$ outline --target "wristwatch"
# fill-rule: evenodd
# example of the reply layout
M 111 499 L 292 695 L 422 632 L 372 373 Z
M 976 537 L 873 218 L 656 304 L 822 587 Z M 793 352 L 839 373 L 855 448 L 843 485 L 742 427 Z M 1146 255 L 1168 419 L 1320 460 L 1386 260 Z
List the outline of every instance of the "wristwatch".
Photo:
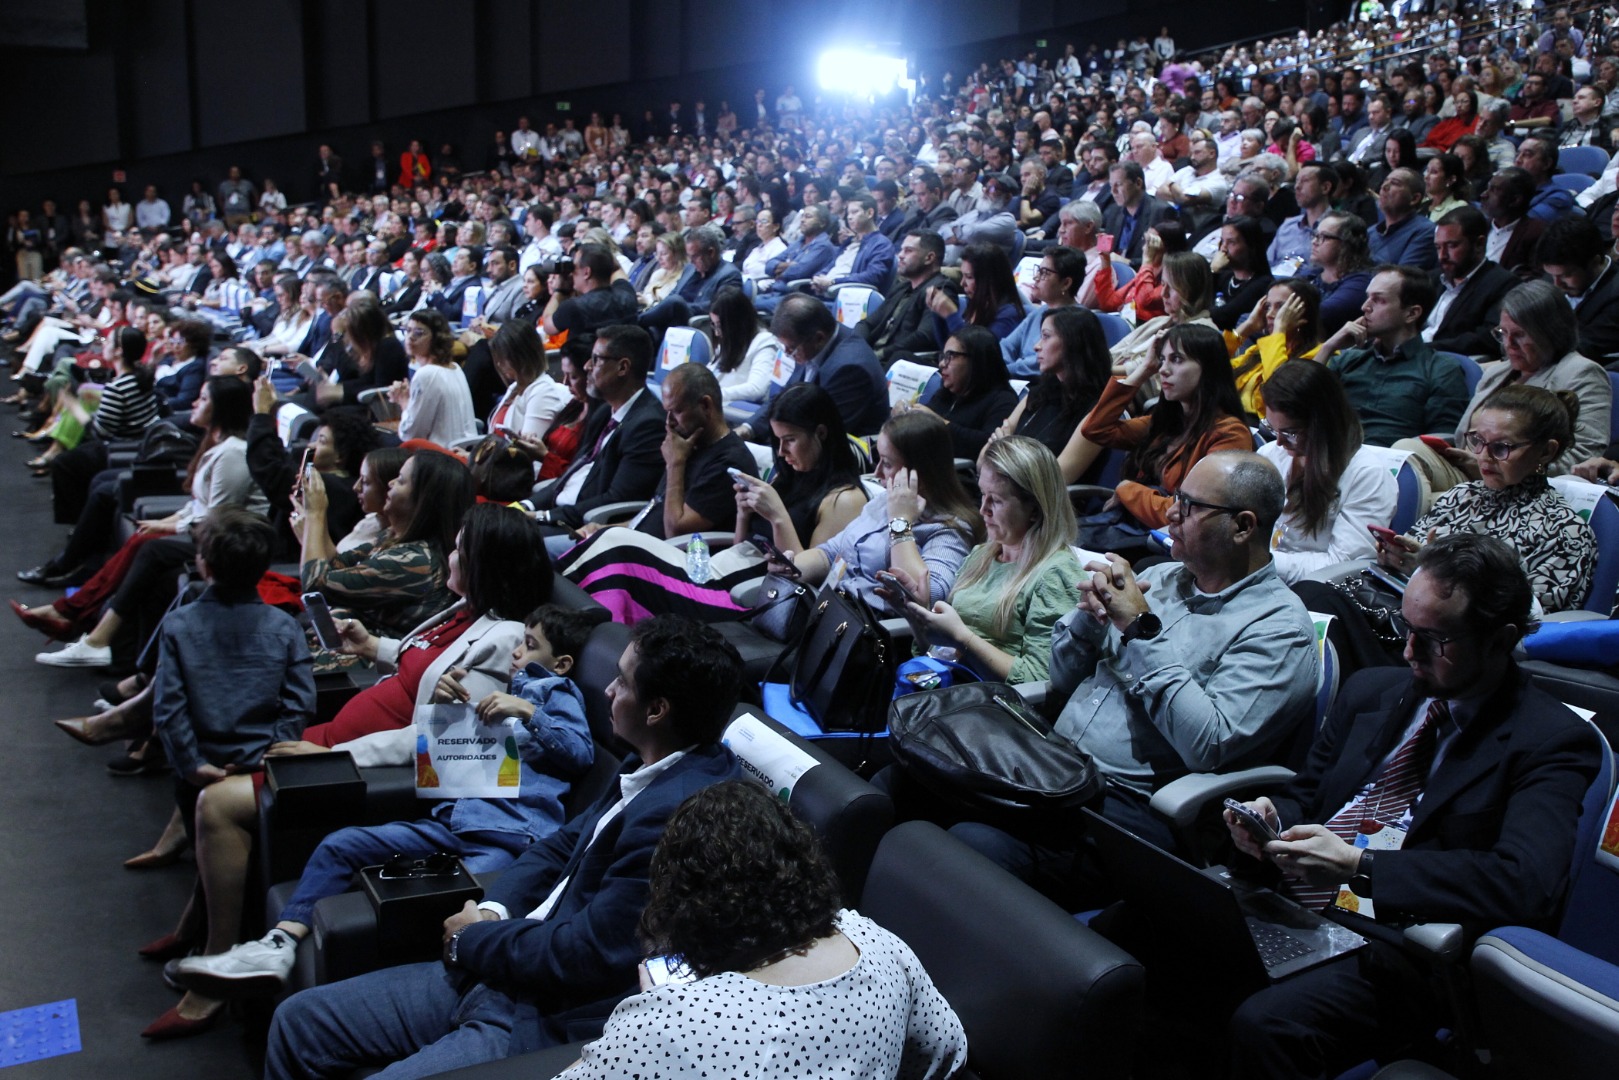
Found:
M 458 962 L 458 948 L 460 937 L 468 927 L 464 926 L 451 933 L 447 948 L 447 958 L 449 963 L 454 964 Z
M 1157 637 L 1162 628 L 1161 619 L 1154 613 L 1150 611 L 1145 611 L 1138 614 L 1134 620 L 1122 631 L 1121 640 L 1125 644 L 1137 640 L 1151 640 Z
M 1355 895 L 1367 899 L 1373 899 L 1373 852 L 1369 849 L 1363 849 L 1360 854 L 1355 873 L 1348 881 L 1348 887 Z
M 888 526 L 891 542 L 909 538 L 912 538 L 912 523 L 907 519 L 900 517 L 895 517 L 889 520 Z

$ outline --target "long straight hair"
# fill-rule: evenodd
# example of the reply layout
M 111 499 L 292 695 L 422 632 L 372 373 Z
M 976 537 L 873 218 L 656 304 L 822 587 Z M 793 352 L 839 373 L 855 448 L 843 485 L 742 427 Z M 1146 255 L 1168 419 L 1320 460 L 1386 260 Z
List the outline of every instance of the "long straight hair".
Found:
M 1267 407 L 1281 412 L 1304 428 L 1301 446 L 1286 481 L 1287 495 L 1286 512 L 1300 516 L 1306 533 L 1314 535 L 1331 525 L 1332 508 L 1341 494 L 1341 478 L 1363 442 L 1362 426 L 1337 376 L 1322 364 L 1293 359 L 1280 365 L 1263 386 Z
M 981 542 L 985 536 L 981 517 L 968 496 L 955 469 L 952 442 L 945 422 L 931 413 L 910 411 L 891 418 L 882 428 L 905 467 L 916 473 L 918 491 L 927 504 L 927 516 L 957 530 L 975 544 Z
M 1197 444 L 1226 416 L 1241 418 L 1244 413 L 1223 336 L 1213 327 L 1199 323 L 1187 323 L 1169 327 L 1154 348 L 1174 348 L 1200 366 L 1201 374 L 1195 396 L 1195 406 L 1190 417 L 1182 403 L 1162 400 L 1153 408 L 1147 438 L 1134 448 L 1126 460 L 1124 475 L 1128 478 L 1155 485 L 1160 482 L 1167 464 Z

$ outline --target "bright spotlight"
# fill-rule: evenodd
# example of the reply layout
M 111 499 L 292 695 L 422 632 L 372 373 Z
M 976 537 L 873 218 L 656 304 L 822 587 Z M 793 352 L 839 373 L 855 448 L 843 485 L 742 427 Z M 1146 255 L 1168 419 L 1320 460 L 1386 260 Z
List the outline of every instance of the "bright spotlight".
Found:
M 887 94 L 897 86 L 903 86 L 910 90 L 910 81 L 906 77 L 906 64 L 903 58 L 885 56 L 849 49 L 833 49 L 822 52 L 817 65 L 818 82 L 822 89 L 864 98 Z

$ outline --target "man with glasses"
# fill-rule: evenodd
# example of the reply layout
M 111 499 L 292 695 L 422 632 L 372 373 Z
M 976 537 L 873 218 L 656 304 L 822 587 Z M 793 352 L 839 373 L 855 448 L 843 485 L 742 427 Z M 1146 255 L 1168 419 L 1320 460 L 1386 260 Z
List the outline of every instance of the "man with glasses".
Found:
M 579 451 L 564 474 L 535 491 L 536 520 L 563 533 L 578 529 L 588 510 L 606 503 L 650 500 L 665 472 L 662 452 L 666 423 L 664 409 L 656 396 L 645 385 L 652 361 L 652 343 L 647 331 L 635 326 L 613 325 L 599 330 L 587 366 L 587 392 L 593 408 L 581 438 Z
M 1435 301 L 1436 291 L 1427 274 L 1411 266 L 1381 266 L 1368 287 L 1361 317 L 1347 322 L 1323 344 L 1314 358 L 1340 375 L 1347 396 L 1361 418 L 1366 443 L 1384 446 L 1425 433 L 1455 431 L 1469 398 L 1461 368 L 1452 358 L 1439 356 L 1419 333 Z
M 818 384 L 832 397 L 850 435 L 876 434 L 888 416 L 888 394 L 883 372 L 869 344 L 837 322 L 825 303 L 809 294 L 795 293 L 784 298 L 773 316 L 770 329 L 795 367 L 786 384 L 787 388 L 805 381 Z M 744 439 L 762 441 L 770 430 L 768 423 L 776 398 L 761 406 L 748 421 L 734 429 Z
M 1270 195 L 1270 186 L 1264 178 L 1254 173 L 1245 173 L 1234 181 L 1225 202 L 1224 216 L 1210 221 L 1201 236 L 1194 235 L 1193 250 L 1212 263 L 1220 249 L 1222 225 L 1238 217 L 1251 217 L 1258 221 L 1268 240 L 1274 239 L 1277 226 L 1266 216 Z
M 1532 624 L 1532 590 L 1516 551 L 1495 537 L 1459 532 L 1425 545 L 1394 624 L 1405 636 L 1405 669 L 1378 666 L 1355 673 L 1341 689 L 1300 774 L 1281 794 L 1246 804 L 1282 834 L 1261 847 L 1229 811 L 1225 816 L 1234 841 L 1303 905 L 1346 907 L 1394 927 L 1410 922 L 1460 923 L 1469 940 L 1500 924 L 1550 928 L 1566 889 L 1581 801 L 1598 770 L 1598 743 L 1589 726 L 1533 684 L 1514 662 L 1512 651 Z M 1440 1012 L 1432 983 L 1396 947 L 1374 939 L 1362 955 L 1322 966 L 1249 997 L 1231 1023 L 1234 1077 L 1332 1076 L 1369 1057 L 1398 1056 L 1408 1043 L 1432 1035 Z
M 1100 809 L 1103 815 L 1169 849 L 1176 845 L 1165 822 L 1149 809 L 1149 799 L 1160 787 L 1188 773 L 1222 771 L 1278 760 L 1286 743 L 1310 715 L 1320 668 L 1312 624 L 1303 603 L 1276 575 L 1269 543 L 1285 502 L 1285 486 L 1275 467 L 1251 451 L 1223 451 L 1202 458 L 1186 475 L 1167 519 L 1175 562 L 1152 566 L 1138 578 L 1117 554 L 1086 565 L 1092 576 L 1080 583 L 1078 608 L 1057 623 L 1051 645 L 1051 697 L 1064 703 L 1055 730 L 1090 755 L 1107 782 Z M 983 824 L 966 822 L 951 831 L 1006 867 L 1065 900 L 1095 904 L 1099 883 L 1071 832 L 1031 830 L 1018 837 Z M 1072 866 L 1082 880 L 1067 878 Z
M 1310 242 L 1322 217 L 1331 209 L 1331 202 L 1338 180 L 1335 170 L 1324 164 L 1311 163 L 1300 168 L 1292 190 L 1301 213 L 1285 219 L 1279 226 L 1267 254 L 1267 259 L 1272 268 L 1289 267 L 1285 274 L 1278 268 L 1277 276 L 1290 276 L 1297 267 L 1312 261 Z

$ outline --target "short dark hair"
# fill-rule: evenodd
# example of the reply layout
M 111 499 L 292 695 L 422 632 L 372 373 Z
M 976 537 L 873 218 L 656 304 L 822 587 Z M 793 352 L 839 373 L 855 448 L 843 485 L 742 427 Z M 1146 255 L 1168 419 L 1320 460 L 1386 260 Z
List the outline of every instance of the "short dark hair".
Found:
M 779 338 L 785 336 L 800 344 L 805 342 L 818 333 L 833 334 L 838 324 L 825 303 L 815 296 L 801 293 L 793 293 L 784 298 L 778 306 L 771 323 L 771 331 Z
M 580 246 L 574 254 L 574 259 L 577 264 L 584 267 L 592 281 L 605 283 L 609 281 L 618 266 L 617 260 L 604 245 L 593 243 L 587 243 Z
M 369 416 L 356 408 L 339 406 L 327 409 L 316 428 L 325 427 L 328 431 L 339 460 L 339 468 L 350 477 L 357 477 L 365 457 L 377 444 L 376 429 Z
M 1085 255 L 1075 249 L 1065 246 L 1059 245 L 1046 249 L 1042 258 L 1049 260 L 1056 275 L 1060 278 L 1071 282 L 1073 288 L 1067 291 L 1072 295 L 1077 292 L 1086 274 L 1087 264 Z
M 945 254 L 945 246 L 942 236 L 936 230 L 925 228 L 915 228 L 906 233 L 906 237 L 913 237 L 917 239 L 920 250 L 926 253 L 933 253 L 942 265 Z
M 1437 291 L 1432 281 L 1425 272 L 1413 266 L 1390 264 L 1382 264 L 1375 267 L 1374 274 L 1388 273 L 1397 275 L 1400 280 L 1399 301 L 1402 307 L 1421 306 L 1425 315 L 1432 312 L 1437 299 Z
M 640 921 L 640 933 L 651 954 L 679 954 L 698 976 L 750 970 L 789 950 L 800 949 L 832 933 L 841 898 L 838 878 L 813 831 L 795 816 L 781 800 L 754 780 L 740 779 L 710 785 L 693 794 L 670 817 L 650 863 L 650 895 Z
M 602 344 L 607 355 L 616 359 L 628 359 L 631 367 L 631 373 L 637 380 L 644 380 L 650 371 L 653 353 L 651 337 L 645 329 L 635 325 L 615 324 L 600 328 L 596 335 L 596 341 Z
M 1436 223 L 1436 227 L 1456 227 L 1461 229 L 1464 236 L 1471 240 L 1479 240 L 1487 237 L 1490 224 L 1486 216 L 1478 209 L 1468 204 L 1446 212 Z
M 555 574 L 546 549 L 543 528 L 524 512 L 503 505 L 486 503 L 470 507 L 461 522 L 460 578 L 466 603 L 474 613 L 505 619 L 517 619 L 551 599 Z M 418 453 L 417 460 L 440 455 Z
M 1144 173 L 1140 164 L 1134 161 L 1115 161 L 1110 166 L 1109 173 L 1118 172 L 1128 180 L 1139 185 L 1145 183 Z
M 569 656 L 577 660 L 581 655 L 586 641 L 592 629 L 607 618 L 606 612 L 600 608 L 582 609 L 570 609 L 554 603 L 545 603 L 533 610 L 524 621 L 526 628 L 539 627 L 555 656 Z
M 1607 246 L 1604 242 L 1596 224 L 1586 217 L 1581 215 L 1560 218 L 1547 225 L 1536 246 L 1536 262 L 1541 265 L 1575 266 L 1586 267 L 1602 256 Z
M 265 519 L 238 506 L 221 504 L 210 510 L 198 527 L 197 544 L 199 556 L 206 562 L 209 577 L 220 592 L 233 595 L 253 594 L 258 582 L 269 568 L 277 543 L 276 530 Z
M 1464 531 L 1442 536 L 1423 546 L 1418 556 L 1418 569 L 1435 578 L 1446 596 L 1460 589 L 1467 599 L 1466 622 L 1479 635 L 1489 634 L 1508 624 L 1516 627 L 1517 635 L 1512 645 L 1534 626 L 1532 613 L 1533 590 L 1518 553 L 1512 546 L 1491 535 Z
M 636 697 L 644 704 L 660 697 L 669 703 L 671 729 L 683 744 L 712 744 L 719 741 L 739 697 L 742 677 L 742 661 L 736 649 L 711 627 L 680 615 L 659 615 L 635 624 L 631 639 L 637 650 L 638 661 L 634 677 Z M 538 548 L 544 558 L 543 542 Z

